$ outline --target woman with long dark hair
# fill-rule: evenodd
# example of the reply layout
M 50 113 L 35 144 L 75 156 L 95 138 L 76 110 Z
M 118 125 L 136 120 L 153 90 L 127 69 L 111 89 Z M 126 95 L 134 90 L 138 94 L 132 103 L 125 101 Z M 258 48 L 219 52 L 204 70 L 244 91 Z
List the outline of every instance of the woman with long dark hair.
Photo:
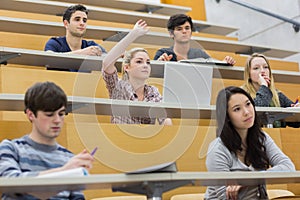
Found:
M 291 160 L 282 152 L 269 135 L 262 130 L 258 120 L 253 99 L 246 91 L 238 87 L 230 86 L 220 91 L 217 98 L 216 107 L 217 131 L 217 138 L 210 144 L 206 161 L 207 171 L 262 171 L 266 170 L 271 171 L 295 171 L 295 167 Z M 209 186 L 205 194 L 206 199 L 263 199 L 267 198 L 265 185 L 251 186 L 230 185 L 226 186 Z

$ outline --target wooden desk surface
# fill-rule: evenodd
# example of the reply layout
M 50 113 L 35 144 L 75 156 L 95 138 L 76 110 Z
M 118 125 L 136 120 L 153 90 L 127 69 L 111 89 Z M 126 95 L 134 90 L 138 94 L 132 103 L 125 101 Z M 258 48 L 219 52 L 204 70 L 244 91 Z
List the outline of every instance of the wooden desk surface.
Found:
M 253 44 L 237 41 L 228 40 L 212 38 L 200 37 L 193 36 L 191 46 L 197 48 L 203 47 L 203 49 L 210 50 L 225 52 L 229 52 L 241 54 L 252 54 L 254 51 L 264 53 L 266 56 L 282 58 L 293 55 L 299 52 L 296 51 L 288 50 L 274 48 L 269 46 L 264 46 Z M 0 31 L 9 32 L 28 34 L 32 34 L 54 36 L 58 36 L 65 35 L 65 29 L 62 23 L 37 20 L 33 20 L 18 18 L 5 17 L 1 16 L 0 19 Z M 95 39 L 100 39 L 117 42 L 121 39 L 130 31 L 129 29 L 112 27 L 100 26 L 95 26 L 89 25 L 86 34 L 86 38 Z M 157 32 L 149 31 L 146 35 L 142 36 L 135 40 L 135 43 L 148 44 L 152 45 L 165 46 L 170 46 L 174 44 L 168 33 Z
M 87 6 L 89 13 L 89 19 L 121 23 L 134 24 L 136 23 L 137 19 L 142 19 L 146 20 L 149 26 L 165 28 L 170 15 L 149 14 L 149 13 L 126 10 L 121 11 L 118 9 L 106 8 L 110 6 L 105 4 L 101 6 L 105 7 Z M 37 1 L 33 0 L 2 0 L 2 9 L 17 11 L 26 12 L 37 13 L 61 16 L 66 8 L 73 4 L 62 2 L 47 1 L 41 0 Z M 198 20 L 194 20 L 194 26 L 200 31 L 204 33 L 216 34 L 221 35 L 226 35 L 232 32 L 237 30 L 237 28 L 227 27 Z M 146 5 L 136 1 L 132 2 L 128 2 L 134 4 L 139 4 L 145 8 L 146 8 Z M 117 1 L 113 1 L 115 4 L 116 2 L 120 3 L 128 8 L 128 6 L 125 2 Z M 155 7 L 163 8 L 164 4 L 156 4 Z M 102 4 L 98 2 L 99 6 Z M 104 0 L 99 2 L 105 2 Z
M 66 69 L 83 69 L 87 71 L 92 70 L 96 71 L 100 71 L 102 63 L 103 57 L 63 54 L 41 51 L 35 50 L 23 49 L 4 47 L 0 47 L 0 57 L 6 55 L 13 55 L 11 54 L 20 55 L 8 60 L 8 63 L 35 66 L 47 67 Z M 203 64 L 206 66 L 211 66 L 214 68 L 213 77 L 215 78 L 232 79 L 243 80 L 244 67 L 217 66 L 208 64 Z M 300 72 L 293 72 L 278 70 L 272 70 L 273 75 L 276 82 L 300 84 Z M 156 61 L 152 60 L 151 63 L 152 70 L 151 71 L 151 77 L 162 78 L 164 77 L 164 62 Z M 120 72 L 121 61 L 120 59 L 117 64 L 119 67 Z M 183 67 L 186 64 L 182 63 Z
M 194 181 L 196 185 L 208 186 L 209 185 L 223 185 L 232 184 L 251 185 L 255 185 L 264 183 L 269 184 L 296 183 L 300 183 L 300 171 L 295 172 L 188 172 L 166 173 L 131 174 L 130 175 L 122 174 L 103 174 L 91 175 L 83 177 L 44 178 L 0 178 L 0 192 L 41 192 L 45 191 L 49 192 L 53 191 L 87 189 L 106 189 L 114 187 L 123 187 L 131 185 L 147 184 L 151 182 L 162 182 L 162 183 L 178 181 Z
M 119 100 L 100 98 L 94 98 L 73 96 L 69 96 L 68 99 L 69 108 L 70 112 L 81 114 L 114 115 L 126 115 L 130 114 L 131 116 L 160 117 L 180 118 L 187 119 L 215 119 L 215 106 L 184 106 L 176 104 L 165 103 L 161 103 L 139 102 Z M 300 108 L 290 108 L 268 107 L 256 107 L 259 117 L 264 118 L 267 116 L 274 118 L 278 116 L 283 116 L 279 119 L 284 119 L 287 121 L 300 122 Z M 24 111 L 24 102 L 23 104 L 24 95 L 20 94 L 0 94 L 0 110 L 5 111 Z
M 121 0 L 107 1 L 103 1 L 85 0 L 85 5 L 91 5 L 105 7 L 106 7 L 129 10 L 143 12 L 150 12 L 152 9 L 152 13 L 156 13 L 166 15 L 171 15 L 175 13 L 185 13 L 191 11 L 190 7 L 179 6 L 167 4 L 152 2 L 148 1 L 146 2 L 138 0 Z M 78 3 L 82 3 L 82 1 L 80 0 L 64 0 L 64 2 Z

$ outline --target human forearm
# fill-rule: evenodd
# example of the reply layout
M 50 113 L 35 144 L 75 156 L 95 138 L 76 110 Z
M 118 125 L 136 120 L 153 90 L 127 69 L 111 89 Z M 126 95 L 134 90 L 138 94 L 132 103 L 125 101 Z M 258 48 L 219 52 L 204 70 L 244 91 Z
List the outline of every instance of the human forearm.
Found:
M 266 152 L 269 159 L 270 164 L 272 167 L 267 170 L 269 171 L 295 171 L 295 167 L 293 163 L 289 157 L 283 153 L 281 149 L 277 146 L 273 139 L 266 133 L 266 139 L 265 144 L 267 152 Z
M 110 50 L 103 60 L 102 66 L 102 70 L 108 73 L 112 73 L 115 71 L 115 67 L 114 65 L 117 59 L 124 53 L 126 49 L 134 40 L 143 35 L 147 33 L 148 31 L 147 25 L 145 21 L 141 20 L 139 20 L 135 25 L 133 29 L 119 42 Z

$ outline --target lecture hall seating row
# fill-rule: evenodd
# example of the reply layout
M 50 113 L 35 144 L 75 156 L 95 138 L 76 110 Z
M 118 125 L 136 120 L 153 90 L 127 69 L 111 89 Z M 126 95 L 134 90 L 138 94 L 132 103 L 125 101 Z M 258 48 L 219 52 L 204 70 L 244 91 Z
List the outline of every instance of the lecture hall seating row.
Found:
M 105 7 L 93 6 L 88 5 L 89 13 L 89 20 L 99 20 L 103 21 L 123 23 L 130 24 L 134 24 L 138 19 L 142 19 L 146 20 L 149 26 L 165 28 L 170 15 L 150 14 L 141 12 L 131 11 L 125 10 L 124 7 L 120 13 L 120 9 L 114 9 Z M 72 4 L 70 3 L 50 1 L 41 0 L 37 2 L 33 0 L 21 0 L 23 1 L 15 0 L 3 0 L 1 8 L 3 10 L 8 10 L 25 12 L 34 13 L 47 14 L 57 16 L 61 16 L 65 9 Z M 193 21 L 195 28 L 198 32 L 226 35 L 238 29 L 230 27 L 226 27 L 219 25 L 215 24 L 211 24 L 205 21 L 195 20 Z M 178 12 L 173 11 L 174 14 Z
M 199 47 L 199 43 L 205 49 L 210 50 L 230 52 L 238 53 L 243 54 L 251 53 L 255 47 L 258 51 L 263 51 L 265 55 L 270 56 L 283 58 L 297 53 L 289 50 L 284 50 L 252 44 L 244 43 L 237 41 L 233 41 L 221 39 L 208 38 L 193 36 L 192 39 L 196 41 L 196 43 L 192 43 L 193 47 Z M 0 17 L 0 31 L 19 33 L 29 34 L 52 35 L 64 35 L 65 30 L 61 22 L 55 22 L 36 20 L 32 20 L 20 18 Z M 125 36 L 129 29 L 112 27 L 94 26 L 89 26 L 86 36 L 93 39 L 100 39 L 117 42 Z M 149 31 L 146 35 L 142 36 L 135 41 L 135 43 L 139 43 L 153 45 L 159 45 L 168 46 L 172 45 L 172 41 L 168 33 L 156 32 Z

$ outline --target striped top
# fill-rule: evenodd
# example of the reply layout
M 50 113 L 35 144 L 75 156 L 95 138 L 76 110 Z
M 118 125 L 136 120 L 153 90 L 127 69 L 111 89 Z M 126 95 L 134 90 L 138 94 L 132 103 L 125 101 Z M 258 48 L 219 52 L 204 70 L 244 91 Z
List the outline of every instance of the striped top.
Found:
M 34 142 L 28 135 L 26 135 L 20 138 L 12 140 L 3 140 L 0 145 L 0 177 L 30 177 L 37 176 L 39 172 L 55 168 L 62 167 L 73 155 L 70 151 L 58 144 L 51 146 Z M 63 199 L 84 199 L 83 193 L 76 191 L 64 191 L 59 193 L 53 197 L 49 198 L 49 200 Z M 3 194 L 1 198 L 7 200 L 18 199 L 38 199 L 28 194 Z

